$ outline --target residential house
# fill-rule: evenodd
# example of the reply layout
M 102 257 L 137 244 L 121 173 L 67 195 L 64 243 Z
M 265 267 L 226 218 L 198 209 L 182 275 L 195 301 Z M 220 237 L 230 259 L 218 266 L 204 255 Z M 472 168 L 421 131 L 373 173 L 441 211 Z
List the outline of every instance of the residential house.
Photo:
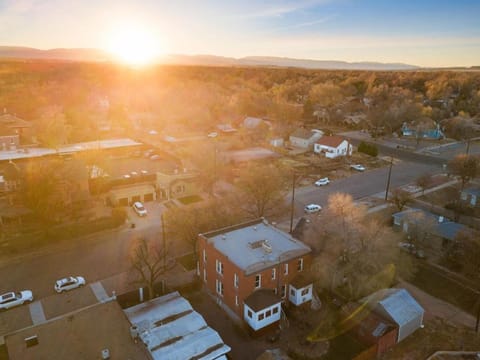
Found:
M 289 139 L 291 146 L 307 149 L 311 148 L 315 142 L 319 140 L 324 134 L 321 130 L 314 129 L 312 130 L 308 130 L 304 128 L 298 128 L 295 132 L 290 135 Z
M 0 124 L 0 151 L 11 150 L 15 150 L 20 144 L 19 135 L 15 129 L 6 126 L 1 123 Z
M 198 272 L 206 288 L 216 299 L 221 306 L 236 319 L 243 319 L 254 333 L 277 326 L 281 316 L 281 305 L 290 303 L 297 306 L 310 302 L 313 295 L 312 281 L 304 273 L 311 265 L 311 249 L 306 245 L 273 226 L 263 219 L 248 222 L 199 235 L 198 246 L 200 257 L 198 264 Z
M 396 342 L 398 343 L 415 332 L 415 331 L 423 326 L 423 322 L 424 310 L 406 289 L 393 289 L 383 289 L 371 295 L 367 304 L 375 313 L 395 324 L 398 329 L 398 332 Z
M 8 114 L 4 108 L 4 113 L 0 117 L 0 143 L 4 151 L 10 149 L 13 143 L 17 146 L 25 142 L 31 143 L 32 138 L 33 134 L 31 129 L 32 127 L 31 122 L 21 119 L 14 115 Z
M 470 232 L 471 229 L 461 224 L 452 221 L 442 216 L 438 216 L 422 209 L 409 208 L 403 211 L 393 214 L 393 225 L 394 229 L 398 229 L 409 235 L 418 235 L 418 232 L 422 232 L 439 238 L 442 240 L 442 246 L 446 246 L 449 242 L 454 241 L 458 234 L 462 232 Z
M 439 140 L 445 138 L 445 136 L 440 128 L 441 127 L 437 124 L 436 128 L 424 129 L 416 129 L 404 123 L 401 129 L 403 136 L 408 137 L 418 138 L 430 140 Z
M 156 184 L 156 188 L 159 195 L 159 199 L 170 200 L 199 194 L 200 190 L 198 172 L 188 171 L 185 167 L 182 172 L 175 168 L 172 173 L 162 172 L 157 172 Z
M 480 207 L 480 188 L 476 187 L 469 187 L 471 188 L 464 189 L 461 193 L 461 200 L 465 203 L 473 207 Z
M 232 350 L 223 341 L 217 332 L 208 326 L 203 317 L 193 309 L 189 302 L 177 292 L 174 292 L 123 310 L 132 325 L 130 329 L 132 336 L 142 341 L 149 353 L 151 359 L 156 360 L 196 359 L 201 360 L 227 360 L 226 355 Z
M 325 157 L 330 158 L 335 158 L 341 156 L 351 156 L 353 149 L 352 144 L 350 144 L 346 138 L 335 135 L 331 136 L 324 136 L 314 143 L 314 152 L 318 154 L 325 154 Z

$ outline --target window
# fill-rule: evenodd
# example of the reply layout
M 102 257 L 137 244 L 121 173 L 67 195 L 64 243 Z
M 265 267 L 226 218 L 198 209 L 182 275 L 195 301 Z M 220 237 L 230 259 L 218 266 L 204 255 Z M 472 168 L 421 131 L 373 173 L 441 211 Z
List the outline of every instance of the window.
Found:
M 223 291 L 224 289 L 223 284 L 220 280 L 216 279 L 216 290 L 217 294 L 220 294 L 218 295 L 223 296 Z
M 276 279 L 276 268 L 273 268 L 272 270 L 271 279 L 274 280 Z
M 303 271 L 303 258 L 300 258 L 297 263 L 297 271 Z
M 267 310 L 265 314 L 265 317 L 270 317 L 271 315 L 271 310 Z
M 279 313 L 278 312 L 278 307 L 276 307 L 272 309 L 273 314 Z
M 286 284 L 284 285 L 282 285 L 281 290 L 281 298 L 285 298 L 286 294 Z
M 309 292 L 310 288 L 306 288 L 301 291 L 301 296 L 305 296 L 305 295 L 309 294 Z
M 260 288 L 261 286 L 261 275 L 259 274 L 258 273 L 255 277 L 255 288 Z
M 288 263 L 287 263 L 285 264 L 284 265 L 284 275 L 288 275 Z
M 290 291 L 290 295 L 293 296 L 295 296 L 295 290 L 292 288 Z
M 203 275 L 205 283 L 207 280 L 207 272 L 205 268 L 203 270 Z
M 204 264 L 207 260 L 207 256 L 206 251 L 207 250 L 203 249 L 203 258 Z
M 178 185 L 177 187 L 176 185 L 175 191 L 176 193 L 180 193 L 185 192 L 185 186 L 183 185 Z
M 247 312 L 247 316 L 250 318 L 252 318 L 252 311 L 248 310 Z
M 217 260 L 216 261 L 216 269 L 217 273 L 223 275 L 223 263 L 221 261 Z
M 262 313 L 258 315 L 258 320 L 261 321 L 263 320 L 265 316 L 264 313 Z
M 239 306 L 239 302 L 237 294 L 235 297 L 235 305 L 238 306 Z
M 237 274 L 235 272 L 234 277 L 234 287 L 237 288 L 239 287 L 239 278 Z

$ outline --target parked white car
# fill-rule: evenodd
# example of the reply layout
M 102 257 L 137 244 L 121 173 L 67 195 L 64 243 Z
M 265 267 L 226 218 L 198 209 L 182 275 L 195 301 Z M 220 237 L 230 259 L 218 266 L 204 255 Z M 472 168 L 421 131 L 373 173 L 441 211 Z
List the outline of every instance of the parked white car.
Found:
M 305 206 L 304 211 L 307 213 L 314 213 L 318 212 L 322 210 L 322 207 L 320 205 L 316 204 L 310 204 Z
M 17 306 L 24 304 L 26 302 L 33 302 L 33 295 L 32 291 L 28 290 L 24 290 L 19 292 L 10 292 L 0 295 L 0 310 L 5 310 Z
M 133 210 L 137 213 L 137 215 L 142 217 L 147 215 L 147 211 L 144 206 L 141 202 L 135 202 L 132 206 Z
M 360 171 L 362 172 L 366 170 L 366 169 L 363 165 L 359 164 L 353 164 L 355 165 L 351 165 L 350 167 L 355 170 Z
M 330 181 L 328 177 L 324 178 L 318 180 L 314 183 L 316 187 L 317 186 L 324 186 L 329 184 L 330 182 Z
M 71 276 L 56 281 L 54 288 L 56 292 L 60 293 L 66 291 L 72 290 L 73 289 L 84 286 L 86 283 L 84 278 L 80 276 Z

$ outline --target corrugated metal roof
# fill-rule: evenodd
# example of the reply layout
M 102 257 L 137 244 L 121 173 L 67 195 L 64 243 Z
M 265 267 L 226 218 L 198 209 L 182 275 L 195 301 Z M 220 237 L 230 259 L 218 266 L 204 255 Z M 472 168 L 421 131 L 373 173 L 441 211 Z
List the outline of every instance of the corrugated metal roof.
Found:
M 194 311 L 189 302 L 178 294 L 178 291 L 124 310 L 131 323 L 137 326 L 140 338 L 145 344 L 154 360 L 177 360 L 186 359 L 211 360 L 216 359 L 229 352 L 231 348 L 224 344 L 217 332 L 209 327 L 201 315 Z
M 383 307 L 393 320 L 400 326 L 407 324 L 411 319 L 415 318 L 424 313 L 424 310 L 410 294 L 407 290 L 403 289 L 396 289 L 396 291 L 387 296 L 382 300 L 379 301 L 378 304 Z

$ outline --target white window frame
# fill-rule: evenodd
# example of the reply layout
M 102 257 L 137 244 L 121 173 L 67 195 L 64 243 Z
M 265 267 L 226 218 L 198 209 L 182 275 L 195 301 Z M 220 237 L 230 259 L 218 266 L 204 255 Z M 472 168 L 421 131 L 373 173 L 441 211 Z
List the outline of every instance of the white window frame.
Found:
M 203 274 L 204 282 L 207 282 L 207 273 L 206 268 L 203 268 Z
M 224 291 L 224 289 L 222 281 L 218 279 L 216 279 L 216 290 L 217 294 L 223 297 Z
M 272 268 L 272 270 L 271 279 L 274 280 L 276 279 L 276 268 Z
M 206 249 L 203 249 L 203 259 L 204 263 L 206 263 L 207 259 Z
M 297 271 L 301 272 L 302 270 L 303 272 L 304 266 L 304 262 L 303 258 L 299 258 L 301 259 L 298 259 L 297 266 Z
M 262 278 L 261 274 L 257 274 L 256 276 L 255 274 L 255 288 L 261 288 Z
M 238 306 L 239 306 L 239 302 L 238 295 L 236 295 L 235 298 L 235 305 Z
M 239 278 L 238 274 L 234 273 L 234 287 L 237 288 L 239 287 Z
M 223 263 L 219 260 L 217 258 L 216 263 L 216 272 L 221 275 L 223 275 L 224 270 Z
M 290 264 L 286 263 L 284 265 L 284 275 L 288 275 L 289 269 L 289 265 Z

